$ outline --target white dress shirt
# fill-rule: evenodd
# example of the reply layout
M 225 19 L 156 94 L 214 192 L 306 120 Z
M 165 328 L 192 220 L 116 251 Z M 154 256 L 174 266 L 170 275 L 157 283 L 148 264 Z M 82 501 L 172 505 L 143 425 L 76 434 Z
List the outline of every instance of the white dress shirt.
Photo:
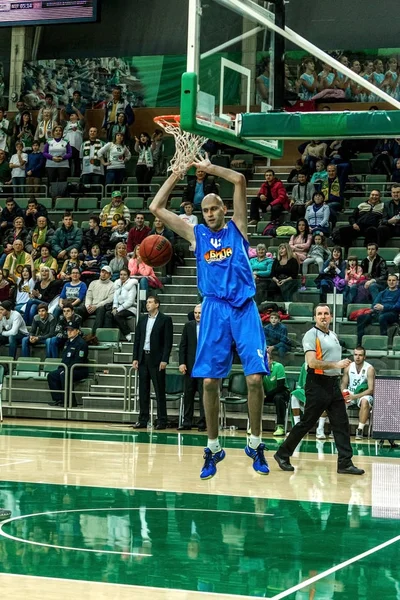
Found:
M 151 333 L 158 315 L 158 311 L 157 313 L 154 317 L 148 316 L 148 320 L 146 326 L 146 330 L 144 346 L 144 350 L 146 351 L 150 351 L 150 339 Z

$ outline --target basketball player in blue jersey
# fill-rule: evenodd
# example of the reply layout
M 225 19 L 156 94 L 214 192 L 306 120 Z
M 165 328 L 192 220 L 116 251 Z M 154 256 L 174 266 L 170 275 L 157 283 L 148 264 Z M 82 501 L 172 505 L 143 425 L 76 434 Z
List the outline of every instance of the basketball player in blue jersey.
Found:
M 198 286 L 204 298 L 202 306 L 202 318 L 199 330 L 196 358 L 192 377 L 204 379 L 204 405 L 206 417 L 208 440 L 204 453 L 205 462 L 200 475 L 201 480 L 215 476 L 217 463 L 225 459 L 225 451 L 221 448 L 218 438 L 219 408 L 219 393 L 221 379 L 227 377 L 231 369 L 233 357 L 232 347 L 234 342 L 242 363 L 248 386 L 248 405 L 251 433 L 245 452 L 253 461 L 253 468 L 258 473 L 266 475 L 270 472 L 264 454 L 265 445 L 261 441 L 261 421 L 264 396 L 262 381 L 263 376 L 269 373 L 265 337 L 256 305 L 254 301 L 255 285 L 248 256 L 246 182 L 243 175 L 232 170 L 211 164 L 208 159 L 192 163 L 196 168 L 216 177 L 221 177 L 234 185 L 233 204 L 234 210 L 233 219 L 225 224 L 226 206 L 217 194 L 209 194 L 204 197 L 201 206 L 205 224 L 195 226 L 184 221 L 166 208 L 168 198 L 179 178 L 174 173 L 169 177 L 158 192 L 150 205 L 151 212 L 158 217 L 170 228 L 194 246 L 197 265 Z

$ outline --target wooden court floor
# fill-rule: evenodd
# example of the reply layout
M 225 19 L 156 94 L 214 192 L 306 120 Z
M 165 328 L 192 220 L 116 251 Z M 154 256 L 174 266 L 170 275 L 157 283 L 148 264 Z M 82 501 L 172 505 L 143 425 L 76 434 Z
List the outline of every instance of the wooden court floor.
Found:
M 374 440 L 353 444 L 356 464 L 367 471 L 363 478 L 336 474 L 335 446 L 330 440 L 316 443 L 313 435 L 304 441 L 292 461 L 296 468 L 293 474 L 281 472 L 272 457 L 280 442 L 266 437 L 271 473 L 265 477 L 256 475 L 243 451 L 245 436 L 228 432 L 222 439 L 227 455 L 213 480 L 202 482 L 199 478 L 205 435 L 194 433 L 180 435 L 174 430 L 163 433 L 137 433 L 125 426 L 39 421 L 7 420 L 0 428 L 0 506 L 13 511 L 10 519 L 0 524 L 0 596 L 17 600 L 112 599 L 193 600 L 261 597 L 276 600 L 400 600 L 400 450 L 376 447 Z

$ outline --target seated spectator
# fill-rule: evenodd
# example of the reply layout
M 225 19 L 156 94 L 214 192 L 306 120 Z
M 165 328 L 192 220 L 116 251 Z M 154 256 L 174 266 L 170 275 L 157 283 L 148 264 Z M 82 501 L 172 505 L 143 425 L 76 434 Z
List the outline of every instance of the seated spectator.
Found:
M 14 241 L 18 240 L 22 241 L 24 246 L 28 235 L 28 231 L 25 227 L 24 221 L 23 217 L 16 217 L 14 220 L 13 228 L 8 230 L 4 234 L 3 243 L 4 251 L 0 258 L 0 266 L 3 266 L 7 257 L 13 250 L 13 245 Z
M 179 217 L 185 222 L 189 223 L 193 225 L 198 225 L 198 218 L 197 216 L 193 214 L 194 205 L 189 201 L 184 201 L 182 204 L 184 213 L 179 214 Z
M 264 403 L 274 403 L 276 408 L 276 428 L 273 434 L 275 436 L 285 436 L 285 429 L 286 411 L 290 395 L 286 380 L 286 375 L 284 367 L 281 363 L 277 362 L 272 359 L 271 354 L 268 354 L 268 359 L 270 371 L 269 375 L 263 377 L 263 384 L 265 396 Z
M 372 174 L 383 174 L 388 175 L 390 178 L 392 174 L 393 148 L 393 139 L 384 139 L 382 140 L 378 140 L 373 150 L 373 157 L 371 161 L 370 168 Z
M 315 71 L 315 64 L 313 58 L 306 57 L 301 65 L 303 72 L 300 76 L 298 81 L 299 95 L 300 99 L 305 100 L 309 100 L 317 93 L 318 89 L 318 84 L 317 75 Z
M 137 245 L 134 250 L 133 257 L 129 260 L 128 267 L 131 276 L 133 276 L 139 280 L 139 289 L 149 290 L 149 286 L 150 287 L 155 289 L 163 287 L 161 283 L 155 274 L 153 268 L 142 261 L 140 254 L 140 247 L 141 246 Z
M 145 223 L 145 217 L 143 213 L 138 212 L 135 217 L 134 221 L 134 225 L 129 231 L 127 243 L 127 252 L 129 253 L 133 252 L 134 248 L 144 240 L 150 233 L 151 229 Z
M 117 228 L 112 232 L 108 243 L 107 252 L 106 252 L 108 256 L 115 254 L 115 248 L 118 243 L 122 243 L 126 245 L 129 238 L 128 232 L 126 226 L 124 219 L 120 218 L 117 223 Z
M 325 142 L 318 140 L 313 140 L 307 144 L 304 150 L 302 157 L 303 164 L 308 167 L 310 173 L 314 173 L 316 166 L 316 162 L 320 160 L 324 160 L 326 155 L 327 145 Z
M 48 306 L 45 304 L 38 304 L 38 313 L 34 318 L 29 335 L 22 338 L 22 350 L 21 357 L 30 357 L 30 347 L 39 344 L 45 344 L 46 348 L 46 357 L 49 358 L 49 349 L 51 340 L 54 335 L 56 323 L 56 317 L 48 313 Z
M 0 346 L 9 344 L 9 350 L 8 354 L 14 361 L 16 358 L 17 348 L 18 342 L 28 335 L 28 331 L 23 318 L 16 310 L 12 310 L 12 303 L 6 299 L 0 305 Z
M 136 306 L 135 304 L 138 286 L 137 279 L 130 278 L 129 268 L 123 268 L 120 272 L 120 278 L 114 284 L 114 295 L 112 307 L 107 309 L 105 317 L 105 327 L 111 328 L 117 326 L 127 341 L 132 341 L 132 334 L 127 321 L 128 318 L 136 315 Z
M 147 132 L 141 132 L 139 138 L 135 136 L 135 143 L 134 150 L 139 154 L 135 174 L 139 188 L 139 195 L 147 199 L 150 194 L 150 186 L 152 178 L 154 174 L 154 165 L 153 152 L 156 148 L 154 143 Z
M 310 182 L 314 185 L 316 189 L 320 190 L 324 181 L 326 181 L 328 177 L 328 173 L 325 166 L 325 162 L 322 160 L 320 160 L 316 162 L 316 169 L 311 178 Z
M 392 173 L 391 180 L 392 182 L 400 184 L 400 158 L 398 158 L 395 162 L 394 167 Z
M 110 261 L 109 265 L 111 270 L 111 280 L 114 281 L 119 277 L 120 270 L 127 267 L 128 265 L 127 251 L 126 246 L 123 242 L 119 242 L 115 247 L 115 254 L 114 258 Z
M 290 217 L 293 222 L 305 216 L 306 208 L 312 203 L 312 199 L 315 192 L 314 185 L 307 181 L 308 177 L 307 173 L 304 170 L 298 173 L 298 183 L 293 188 L 290 203 Z
M 5 192 L 5 185 L 11 183 L 11 171 L 9 167 L 9 163 L 7 159 L 6 152 L 0 148 L 0 186 Z M 1 224 L 1 218 L 0 221 Z
M 311 246 L 306 258 L 305 259 L 302 264 L 302 282 L 301 291 L 305 291 L 306 289 L 305 283 L 306 279 L 305 277 L 308 272 L 308 266 L 312 264 L 317 264 L 318 268 L 318 272 L 321 272 L 325 261 L 330 259 L 331 254 L 327 247 L 326 239 L 323 233 L 315 233 L 313 237 Z
M 296 160 L 294 168 L 291 170 L 287 179 L 287 183 L 298 183 L 298 177 L 299 173 L 306 170 L 307 169 L 303 169 L 303 164 L 301 159 L 297 159 L 299 160 Z M 308 175 L 308 169 L 306 172 L 307 172 Z
M 54 309 L 53 313 L 57 320 L 62 313 L 62 309 L 66 303 L 74 308 L 74 310 L 83 303 L 88 289 L 85 283 L 81 279 L 79 267 L 75 266 L 71 268 L 70 275 L 70 279 L 65 282 L 58 301 L 58 306 Z
M 269 285 L 268 299 L 276 300 L 293 301 L 293 296 L 298 289 L 298 278 L 299 266 L 297 261 L 293 254 L 289 244 L 285 243 L 279 245 L 278 250 L 278 256 L 274 260 L 271 271 L 271 281 Z
M 271 312 L 269 324 L 263 326 L 264 333 L 265 335 L 268 353 L 277 352 L 281 360 L 290 350 L 291 346 L 291 342 L 288 336 L 287 327 L 280 322 L 280 315 L 276 312 Z
M 47 222 L 51 227 L 52 225 L 48 218 L 48 214 L 47 210 L 44 205 L 40 204 L 34 197 L 31 197 L 28 202 L 27 208 L 24 215 L 25 224 L 28 229 L 33 229 L 37 226 L 37 222 L 40 217 L 45 217 L 47 220 Z
M 123 133 L 116 133 L 113 141 L 106 144 L 99 150 L 98 155 L 100 157 L 105 157 L 105 162 L 103 163 L 106 168 L 106 185 L 113 184 L 119 185 L 123 183 L 126 175 L 126 163 L 130 160 L 131 156 L 129 149 L 125 143 Z
M 108 131 L 108 141 L 110 142 L 114 140 L 117 133 L 123 135 L 126 144 L 129 145 L 131 140 L 131 136 L 129 127 L 126 116 L 123 112 L 119 112 L 117 116 L 117 120 Z
M 88 364 L 88 345 L 83 339 L 80 334 L 80 323 L 74 320 L 67 323 L 67 330 L 68 340 L 62 354 L 61 361 L 68 369 L 76 364 Z M 64 406 L 65 391 L 67 386 L 67 395 L 68 393 L 69 378 L 64 366 L 59 366 L 56 370 L 49 372 L 47 379 L 52 398 L 51 406 Z M 73 370 L 73 384 L 86 378 L 88 374 L 88 367 L 78 367 Z M 72 406 L 77 407 L 75 396 L 73 394 Z
M 93 244 L 89 254 L 85 257 L 81 264 L 82 274 L 82 279 L 88 286 L 94 279 L 98 279 L 102 266 L 106 265 L 107 261 L 106 257 L 102 254 L 100 248 L 98 244 Z
M 400 236 L 400 185 L 394 185 L 391 189 L 391 198 L 390 202 L 385 204 L 384 206 L 382 219 L 377 230 L 377 242 L 380 247 L 384 247 L 391 238 Z
M 153 227 L 149 235 L 159 235 L 166 238 L 170 242 L 172 246 L 174 251 L 171 259 L 162 269 L 163 276 L 165 275 L 165 281 L 161 280 L 162 282 L 167 284 L 172 283 L 172 276 L 174 271 L 176 259 L 175 237 L 174 233 L 171 229 L 167 228 L 163 222 L 160 218 L 156 216 L 153 223 Z
M 370 242 L 376 241 L 377 233 L 377 229 L 382 219 L 384 209 L 384 205 L 381 201 L 381 196 L 379 190 L 371 190 L 369 198 L 367 202 L 361 202 L 349 218 L 350 225 L 341 227 L 333 232 L 332 239 L 338 244 L 348 249 L 359 236 L 365 237 L 365 246 Z
M 337 213 L 342 209 L 344 198 L 343 185 L 338 175 L 337 166 L 331 164 L 327 166 L 328 178 L 323 183 L 321 189 L 326 203 L 330 210 L 330 220 L 334 228 L 337 221 Z
M 62 261 L 66 259 L 68 252 L 73 248 L 80 250 L 82 245 L 83 234 L 82 229 L 74 225 L 72 213 L 66 212 L 63 218 L 62 225 L 55 231 L 52 242 L 52 250 L 58 261 Z
M 343 304 L 346 305 L 353 303 L 357 295 L 358 290 L 356 286 L 363 281 L 366 280 L 361 267 L 358 263 L 358 258 L 355 256 L 348 256 L 347 261 L 347 266 L 345 272 L 345 281 L 346 285 L 344 291 Z M 352 294 L 354 289 L 354 295 Z
M 14 194 L 16 195 L 20 194 L 21 195 L 25 192 L 26 177 L 25 166 L 28 160 L 28 156 L 23 150 L 23 142 L 17 141 L 15 145 L 16 152 L 10 159 L 9 166 L 11 170 L 13 189 Z
M 292 235 L 289 241 L 289 245 L 292 250 L 295 257 L 298 261 L 300 265 L 303 263 L 311 246 L 312 240 L 312 236 L 310 232 L 308 223 L 306 219 L 298 219 L 296 227 L 296 235 Z
M 43 149 L 43 155 L 46 160 L 45 168 L 52 197 L 63 196 L 67 187 L 67 181 L 71 171 L 69 162 L 72 157 L 72 151 L 69 141 L 63 137 L 64 130 L 59 124 L 53 128 L 52 137 L 48 139 Z
M 26 240 L 26 251 L 30 253 L 33 260 L 37 259 L 40 255 L 40 250 L 42 246 L 46 244 L 50 247 L 53 239 L 54 233 L 54 229 L 48 225 L 48 219 L 44 216 L 39 216 L 37 220 L 37 224 L 28 234 Z M 56 266 L 58 261 L 55 261 Z
M 313 196 L 313 202 L 306 210 L 305 218 L 308 223 L 310 231 L 313 235 L 318 232 L 322 233 L 326 236 L 329 236 L 329 228 L 330 210 L 328 205 L 324 201 L 324 195 L 320 192 L 316 192 Z
M 386 262 L 378 253 L 378 245 L 375 243 L 370 243 L 367 247 L 367 257 L 361 261 L 361 266 L 365 279 L 351 289 L 351 300 L 359 303 L 364 302 L 368 302 L 369 297 L 373 303 L 374 303 L 378 294 L 387 287 L 386 286 L 388 275 L 388 270 Z
M 347 367 L 344 370 L 341 381 L 341 387 L 342 391 L 346 390 L 350 393 L 346 397 L 346 407 L 355 406 L 359 407 L 359 423 L 356 431 L 355 440 L 362 440 L 365 426 L 370 416 L 373 404 L 373 396 L 375 384 L 375 370 L 373 366 L 365 360 L 366 356 L 366 351 L 362 346 L 358 346 L 354 351 L 353 362 Z
M 89 139 L 83 142 L 80 152 L 80 158 L 82 161 L 82 173 L 81 178 L 83 185 L 88 186 L 90 185 L 99 186 L 103 184 L 104 174 L 104 167 L 101 160 L 98 156 L 98 152 L 105 143 L 97 137 L 98 131 L 96 127 L 91 127 L 89 130 Z
M 387 280 L 387 288 L 377 294 L 373 301 L 371 306 L 372 312 L 368 314 L 360 315 L 357 319 L 357 344 L 361 345 L 366 326 L 374 322 L 378 321 L 380 328 L 380 335 L 385 336 L 387 335 L 388 326 L 399 321 L 400 305 L 400 290 L 398 287 L 398 277 L 394 274 L 390 274 Z
M 16 288 L 15 309 L 22 314 L 25 314 L 26 305 L 34 288 L 35 282 L 35 277 L 32 273 L 32 270 L 30 266 L 25 266 L 22 270 L 21 276 L 17 278 L 16 284 Z
M 33 270 L 33 263 L 30 254 L 24 251 L 24 243 L 18 239 L 13 242 L 13 249 L 11 253 L 7 257 L 4 264 L 3 272 L 10 278 L 15 282 L 17 278 L 21 274 L 24 266 L 30 266 Z
M 96 215 L 91 215 L 89 219 L 89 229 L 83 231 L 82 253 L 85 257 L 87 255 L 94 244 L 98 245 L 102 254 L 106 253 L 109 243 L 110 239 L 110 235 L 107 229 L 100 226 L 100 218 Z
M 24 320 L 29 327 L 32 323 L 36 313 L 37 315 L 38 305 L 43 303 L 47 305 L 58 296 L 60 290 L 59 283 L 55 280 L 52 272 L 48 266 L 41 265 L 38 277 L 33 290 L 30 295 L 30 299 L 27 303 L 24 316 Z
M 182 207 L 186 201 L 193 204 L 194 210 L 201 211 L 201 202 L 205 196 L 212 193 L 218 195 L 218 190 L 214 178 L 210 176 L 200 169 L 196 169 L 196 176 L 188 179 L 188 183 L 184 189 Z
M 5 300 L 9 300 L 10 298 L 10 294 L 11 290 L 10 285 L 8 281 L 4 276 L 3 271 L 4 270 L 0 269 L 0 303 L 4 301 Z
M 53 119 L 52 117 L 51 110 L 45 109 L 44 108 L 41 118 L 38 117 L 37 126 L 35 134 L 34 139 L 39 142 L 41 150 L 43 149 L 48 140 L 52 138 L 54 127 L 57 126 L 57 118 Z
M 13 198 L 7 198 L 5 203 L 5 207 L 0 213 L 0 226 L 2 231 L 13 228 L 14 219 L 17 217 L 24 217 L 23 211 L 16 203 Z
M 260 305 L 266 298 L 269 285 L 269 279 L 271 275 L 273 260 L 271 253 L 267 257 L 267 250 L 265 244 L 258 244 L 256 248 L 257 256 L 250 259 L 250 264 L 252 269 L 256 287 L 256 293 L 255 300 L 257 305 Z
M 122 195 L 120 191 L 113 191 L 111 196 L 113 200 L 103 208 L 100 215 L 100 221 L 102 226 L 107 228 L 111 228 L 112 232 L 116 229 L 119 218 L 123 218 L 128 227 L 131 219 L 129 210 L 123 202 L 122 199 Z
M 71 281 L 71 274 L 73 268 L 77 268 L 80 273 L 81 269 L 82 262 L 79 258 L 79 252 L 77 248 L 72 248 L 68 253 L 68 258 L 64 262 L 60 271 L 58 278 L 64 282 Z
M 275 177 L 275 172 L 271 169 L 267 169 L 265 172 L 265 181 L 261 186 L 259 191 L 257 197 L 251 199 L 250 212 L 250 219 L 249 224 L 257 224 L 260 219 L 259 209 L 264 213 L 269 212 L 271 216 L 271 221 L 274 221 L 278 219 L 283 211 L 289 209 L 289 201 L 287 193 L 281 181 Z
M 319 275 L 316 280 L 318 289 L 321 291 L 321 300 L 322 302 L 326 301 L 326 295 L 333 292 L 334 289 L 341 293 L 342 293 L 345 287 L 345 278 L 346 262 L 343 258 L 342 253 L 342 248 L 339 246 L 334 246 L 331 257 L 326 260 Z
M 55 328 L 54 335 L 51 339 L 46 353 L 48 358 L 58 358 L 60 348 L 63 349 L 68 339 L 67 330 L 67 326 L 71 321 L 76 323 L 80 329 L 82 321 L 81 316 L 76 314 L 72 305 L 72 302 L 65 302 L 65 303 L 62 309 L 62 314 L 58 317 Z
M 111 280 L 112 269 L 107 265 L 102 267 L 99 279 L 92 282 L 87 290 L 86 296 L 84 304 L 78 308 L 76 312 L 82 316 L 83 322 L 90 316 L 92 315 L 96 318 L 92 328 L 93 335 L 98 328 L 104 327 L 105 315 L 107 310 L 113 301 L 114 293 L 114 284 Z
M 50 245 L 47 243 L 43 243 L 40 247 L 39 251 L 40 255 L 34 262 L 34 270 L 36 277 L 39 272 L 42 265 L 45 266 L 54 271 L 57 272 L 58 265 L 56 260 L 50 253 Z

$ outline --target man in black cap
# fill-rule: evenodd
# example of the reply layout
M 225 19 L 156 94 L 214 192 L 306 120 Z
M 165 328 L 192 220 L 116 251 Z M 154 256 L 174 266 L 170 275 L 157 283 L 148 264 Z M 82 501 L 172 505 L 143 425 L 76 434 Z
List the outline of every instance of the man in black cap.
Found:
M 88 345 L 83 339 L 80 334 L 80 320 L 74 319 L 67 324 L 67 330 L 68 340 L 64 348 L 61 359 L 63 364 L 69 368 L 73 365 L 81 363 L 88 364 Z M 64 406 L 64 391 L 69 380 L 69 375 L 64 366 L 60 366 L 55 370 L 50 372 L 47 378 L 52 397 L 52 402 L 48 404 L 51 406 Z M 73 383 L 80 381 L 88 376 L 88 367 L 78 367 L 73 370 Z M 72 406 L 77 406 L 75 395 L 73 395 Z

